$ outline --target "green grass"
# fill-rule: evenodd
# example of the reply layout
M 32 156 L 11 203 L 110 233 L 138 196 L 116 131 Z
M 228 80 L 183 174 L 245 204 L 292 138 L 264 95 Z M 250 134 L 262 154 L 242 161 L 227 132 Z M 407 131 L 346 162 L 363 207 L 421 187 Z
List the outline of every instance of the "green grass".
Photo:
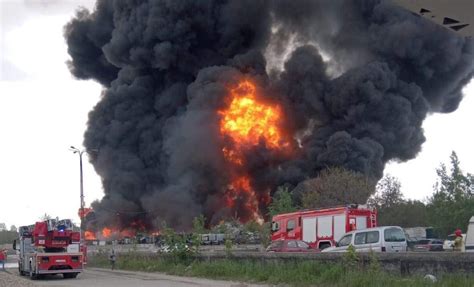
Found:
M 292 260 L 285 262 L 266 262 L 258 260 L 240 260 L 224 259 L 212 262 L 192 260 L 185 262 L 171 258 L 164 258 L 157 255 L 147 255 L 132 253 L 118 255 L 116 265 L 117 269 L 152 272 L 163 272 L 173 275 L 201 277 L 217 279 L 274 284 L 286 284 L 292 286 L 322 286 L 341 287 L 345 286 L 364 287 L 388 287 L 409 286 L 418 287 L 425 286 L 462 287 L 474 286 L 474 276 L 470 275 L 452 274 L 443 276 L 437 283 L 428 282 L 419 277 L 404 277 L 392 275 L 377 271 L 363 270 L 350 270 L 339 264 L 322 264 L 314 261 L 302 260 Z M 110 267 L 106 254 L 100 254 L 89 258 L 89 267 Z

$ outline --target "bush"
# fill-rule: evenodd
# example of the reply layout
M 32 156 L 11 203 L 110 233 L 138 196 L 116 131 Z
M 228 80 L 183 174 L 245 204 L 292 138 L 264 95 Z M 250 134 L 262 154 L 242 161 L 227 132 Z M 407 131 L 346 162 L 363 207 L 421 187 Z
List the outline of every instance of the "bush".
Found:
M 192 260 L 186 264 L 175 259 L 171 256 L 145 254 L 141 253 L 127 253 L 118 255 L 117 268 L 121 269 L 152 272 L 165 272 L 172 275 L 191 276 L 252 282 L 259 282 L 267 284 L 297 286 L 317 286 L 340 287 L 352 286 L 369 287 L 403 287 L 408 286 L 415 287 L 432 286 L 453 287 L 470 286 L 474 279 L 473 275 L 459 274 L 451 274 L 441 277 L 439 281 L 434 284 L 427 282 L 421 277 L 404 277 L 387 274 L 374 269 L 368 272 L 357 267 L 349 270 L 344 264 L 328 263 L 323 263 L 307 260 L 293 260 L 277 262 L 267 262 L 259 260 L 238 260 L 231 258 L 207 261 Z M 105 254 L 90 256 L 89 265 L 92 267 L 110 267 Z M 349 256 L 344 262 L 360 263 L 358 257 Z
M 171 259 L 179 263 L 189 263 L 194 257 L 198 252 L 198 248 L 200 243 L 198 235 L 192 235 L 191 238 L 187 238 L 186 236 L 181 234 L 177 234 L 173 229 L 169 228 L 163 228 L 163 234 L 164 244 L 162 247 L 162 252 L 169 254 Z
M 225 251 L 227 255 L 227 256 L 231 256 L 232 254 L 232 246 L 233 248 L 232 240 L 228 239 L 226 239 L 225 242 Z
M 368 271 L 373 274 L 376 273 L 380 272 L 381 268 L 380 263 L 374 251 L 371 249 L 369 253 L 369 264 Z
M 358 268 L 359 266 L 359 258 L 357 254 L 353 245 L 351 244 L 350 244 L 347 249 L 347 251 L 344 255 L 343 260 L 343 265 L 346 271 L 352 271 Z

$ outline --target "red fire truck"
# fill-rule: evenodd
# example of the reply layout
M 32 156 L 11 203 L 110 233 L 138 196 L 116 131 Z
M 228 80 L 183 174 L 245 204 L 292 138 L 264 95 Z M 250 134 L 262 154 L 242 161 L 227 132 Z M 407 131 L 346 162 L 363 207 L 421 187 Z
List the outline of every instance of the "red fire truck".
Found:
M 276 215 L 272 218 L 272 241 L 283 239 L 296 239 L 305 241 L 314 247 L 322 249 L 335 245 L 342 235 L 352 230 L 369 228 L 377 226 L 377 213 L 375 209 L 368 208 L 367 206 L 351 204 L 353 205 L 311 210 L 304 210 L 295 212 Z
M 84 256 L 80 249 L 80 232 L 76 232 L 72 230 L 72 223 L 69 219 L 61 220 L 50 219 L 45 221 L 37 222 L 33 225 L 20 227 L 19 232 L 19 241 L 14 240 L 13 249 L 19 250 L 19 271 L 20 275 L 29 275 L 33 280 L 44 274 L 63 274 L 63 278 L 75 278 L 79 273 L 83 271 Z

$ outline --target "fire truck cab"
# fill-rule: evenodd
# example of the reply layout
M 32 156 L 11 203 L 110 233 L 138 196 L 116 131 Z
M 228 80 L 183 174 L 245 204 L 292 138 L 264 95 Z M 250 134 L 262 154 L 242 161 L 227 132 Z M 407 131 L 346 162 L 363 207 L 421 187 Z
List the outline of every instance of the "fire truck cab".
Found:
M 377 226 L 377 211 L 364 205 L 351 204 L 353 205 L 311 210 L 304 210 L 295 212 L 276 215 L 272 218 L 272 241 L 284 239 L 296 239 L 308 242 L 311 246 L 322 249 L 335 245 L 342 235 L 352 230 L 369 228 Z
M 40 222 L 37 222 L 33 225 L 19 227 L 19 241 L 13 241 L 13 249 L 19 250 L 19 271 L 20 275 L 29 275 L 31 279 L 35 279 L 44 274 L 63 274 L 63 278 L 75 278 L 79 273 L 83 271 L 84 256 L 80 249 L 80 233 L 72 230 L 72 224 L 70 220 L 58 220 L 53 219 Z

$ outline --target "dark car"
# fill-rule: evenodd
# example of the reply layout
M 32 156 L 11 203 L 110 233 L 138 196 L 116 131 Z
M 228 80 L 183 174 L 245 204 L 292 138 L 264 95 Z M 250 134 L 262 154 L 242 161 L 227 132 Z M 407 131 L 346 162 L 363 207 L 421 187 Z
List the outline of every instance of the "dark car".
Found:
M 444 251 L 443 245 L 443 241 L 438 239 L 423 239 L 421 240 L 420 240 L 414 245 L 413 250 L 416 251 Z
M 269 252 L 315 252 L 320 251 L 309 246 L 309 244 L 304 241 L 300 240 L 276 240 L 278 241 L 274 241 L 267 247 L 266 251 Z
M 419 240 L 419 239 L 408 237 L 407 238 L 407 250 L 410 251 L 414 251 L 416 243 L 417 244 Z

